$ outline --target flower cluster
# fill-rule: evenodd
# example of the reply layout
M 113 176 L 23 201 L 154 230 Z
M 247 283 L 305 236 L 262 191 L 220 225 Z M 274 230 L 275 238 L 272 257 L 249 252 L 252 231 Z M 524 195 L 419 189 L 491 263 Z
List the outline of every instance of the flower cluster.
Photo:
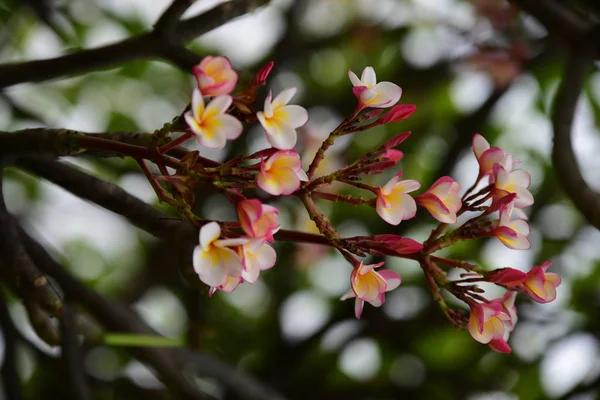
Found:
M 242 282 L 255 283 L 261 271 L 273 267 L 276 261 L 275 249 L 270 245 L 277 239 L 329 245 L 339 251 L 351 266 L 350 289 L 341 299 L 355 298 L 355 317 L 362 317 L 365 301 L 378 308 L 385 302 L 385 293 L 400 286 L 401 277 L 393 270 L 380 268 L 384 262 L 370 263 L 368 257 L 394 256 L 418 261 L 425 275 L 427 284 L 451 322 L 468 330 L 474 339 L 500 352 L 509 352 L 508 338 L 517 321 L 515 298 L 518 291 L 541 303 L 553 301 L 561 277 L 548 271 L 550 261 L 534 267 L 527 273 L 511 268 L 490 271 L 467 262 L 436 256 L 435 252 L 461 241 L 494 236 L 508 248 L 524 250 L 530 247 L 527 219 L 524 209 L 535 202 L 529 188 L 531 177 L 526 171 L 516 168 L 520 163 L 502 149 L 492 146 L 478 133 L 473 137 L 472 148 L 479 170 L 476 181 L 461 195 L 462 185 L 449 176 L 442 176 L 421 193 L 421 183 L 413 179 L 403 179 L 404 172 L 398 172 L 388 181 L 376 187 L 366 183 L 362 178 L 395 168 L 404 155 L 398 148 L 410 135 L 410 131 L 397 135 L 350 163 L 329 174 L 317 175 L 319 165 L 337 138 L 367 130 L 378 125 L 397 123 L 409 117 L 417 109 L 413 104 L 398 104 L 403 90 L 392 82 L 378 82 L 373 67 L 366 67 L 359 78 L 352 71 L 348 71 L 353 93 L 358 101 L 357 108 L 326 137 L 305 170 L 296 147 L 303 143 L 302 128 L 309 118 L 307 110 L 298 105 L 289 104 L 297 90 L 292 87 L 284 89 L 274 97 L 271 91 L 267 91 L 261 111 L 255 109 L 260 88 L 266 84 L 274 63 L 265 64 L 244 88 L 234 94 L 239 76 L 225 57 L 207 57 L 193 70 L 197 85 L 192 94 L 190 110 L 183 115 L 184 124 L 183 135 L 157 148 L 163 164 L 158 164 L 164 176 L 156 177 L 145 171 L 162 199 L 178 207 L 185 217 L 200 228 L 199 244 L 193 252 L 193 268 L 200 280 L 210 287 L 211 296 L 217 290 L 231 292 Z M 387 224 L 396 225 L 416 217 L 419 205 L 437 221 L 437 226 L 423 243 L 393 234 L 343 238 L 319 208 L 316 199 L 369 207 Z M 218 149 L 243 136 L 245 125 L 260 122 L 270 147 L 248 155 L 238 155 L 223 163 L 205 159 L 196 152 L 186 152 L 176 160 L 167 153 L 194 136 L 201 146 Z M 278 209 L 257 199 L 247 199 L 247 191 L 259 188 L 271 196 L 268 202 L 277 200 L 278 196 L 295 196 L 301 201 L 320 234 L 279 230 Z M 211 186 L 235 206 L 239 221 L 206 221 L 195 216 L 189 209 L 194 198 L 192 189 L 200 183 Z M 491 300 L 484 297 L 477 282 L 491 282 L 507 289 L 503 297 Z M 471 312 L 448 305 L 439 294 L 442 289 L 467 304 Z M 332 190 L 333 183 L 367 192 L 371 197 L 367 198 Z M 449 281 L 448 271 L 454 268 L 466 270 L 459 280 Z M 450 231 L 464 213 L 472 216 Z M 177 172 L 170 176 L 166 166 L 174 168 Z

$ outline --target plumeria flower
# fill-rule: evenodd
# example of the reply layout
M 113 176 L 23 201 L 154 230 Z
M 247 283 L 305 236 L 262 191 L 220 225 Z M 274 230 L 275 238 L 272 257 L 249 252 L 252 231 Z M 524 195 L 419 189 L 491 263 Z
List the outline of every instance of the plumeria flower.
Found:
M 512 326 L 510 322 L 510 317 L 504 309 L 503 303 L 490 301 L 489 303 L 474 303 L 470 304 L 471 310 L 468 326 L 469 333 L 477 341 L 484 344 L 489 344 L 493 350 L 510 354 L 511 350 L 505 339 L 507 325 Z
M 394 105 L 400 100 L 402 93 L 402 89 L 396 84 L 389 82 L 376 83 L 376 74 L 372 66 L 368 66 L 363 71 L 360 80 L 355 73 L 350 70 L 348 72 L 349 77 L 354 87 L 353 91 L 360 103 L 361 107 L 382 108 L 386 108 Z
M 245 233 L 252 238 L 266 238 L 267 241 L 274 242 L 273 234 L 279 230 L 278 217 L 279 210 L 272 206 L 262 204 L 258 199 L 245 199 L 237 203 L 236 209 L 241 226 Z
M 301 181 L 308 181 L 308 177 L 302 168 L 301 160 L 298 154 L 295 150 L 287 150 L 285 151 L 279 151 L 270 156 L 266 161 L 261 160 L 260 171 L 257 178 L 257 183 L 260 188 L 271 195 L 288 195 L 299 189 Z
M 255 283 L 259 276 L 260 271 L 272 268 L 276 262 L 276 251 L 262 239 L 250 239 L 249 241 L 239 248 L 243 258 L 243 265 L 242 278 L 249 283 Z
M 406 193 L 408 193 L 419 189 L 421 185 L 417 180 L 408 180 L 400 181 L 401 173 L 395 176 L 383 186 L 378 189 L 376 203 L 376 211 L 381 218 L 392 225 L 397 225 L 403 220 L 407 220 L 413 218 L 416 213 L 416 204 L 414 198 Z
M 205 107 L 202 91 L 196 88 L 193 93 L 192 100 L 192 110 L 184 114 L 187 123 L 192 132 L 197 136 L 198 143 L 209 148 L 218 149 L 223 148 L 228 140 L 233 140 L 238 138 L 243 130 L 242 123 L 234 117 L 225 113 L 232 102 L 232 98 L 227 95 L 216 97 Z
M 302 127 L 308 120 L 308 114 L 305 108 L 298 105 L 287 105 L 298 89 L 292 87 L 284 90 L 272 100 L 272 92 L 269 92 L 265 100 L 263 112 L 257 112 L 257 117 L 266 132 L 268 142 L 274 147 L 278 149 L 285 150 L 293 149 L 296 144 L 297 140 L 296 128 Z
M 545 303 L 553 301 L 556 297 L 556 288 L 561 284 L 561 278 L 558 274 L 545 272 L 551 266 L 551 261 L 545 261 L 542 265 L 533 267 L 531 271 L 528 272 L 525 281 L 518 288 L 535 301 L 541 303 Z
M 460 209 L 462 205 L 458 192 L 461 188 L 460 184 L 447 175 L 440 178 L 423 194 L 414 198 L 418 203 L 429 211 L 434 218 L 443 223 L 456 223 L 457 219 L 457 213 Z
M 379 267 L 385 263 L 383 262 L 376 264 L 365 265 L 362 262 L 354 268 L 351 277 L 351 289 L 340 300 L 344 300 L 355 297 L 355 316 L 360 319 L 365 302 L 369 302 L 376 307 L 380 307 L 385 301 L 385 292 L 390 291 L 398 287 L 401 282 L 401 277 L 392 270 L 386 269 L 375 271 L 375 268 Z
M 496 223 L 497 225 L 491 233 L 492 235 L 497 237 L 508 248 L 520 250 L 529 249 L 531 245 L 527 237 L 530 232 L 530 228 L 526 221 L 518 219 L 511 221 L 511 217 L 513 208 L 513 204 L 512 202 L 507 205 L 500 205 L 500 216 Z
M 207 96 L 213 96 L 226 95 L 232 92 L 238 80 L 238 75 L 232 67 L 230 62 L 226 57 L 218 56 L 208 56 L 203 58 L 199 65 L 193 67 L 193 73 L 198 83 L 198 87 L 203 94 Z
M 492 340 L 487 344 L 495 351 L 505 353 L 511 353 L 511 348 L 507 343 L 511 332 L 513 331 L 518 319 L 515 303 L 517 292 L 509 290 L 501 298 L 497 298 L 490 300 L 490 303 L 497 303 L 501 305 L 503 313 L 507 315 L 509 319 L 502 319 L 504 326 L 504 334 L 502 340 Z
M 478 162 L 480 170 L 479 171 L 479 178 L 493 174 L 493 168 L 494 164 L 503 162 L 505 158 L 506 154 L 502 149 L 495 147 L 491 148 L 490 145 L 484 137 L 479 134 L 475 134 L 472 141 L 472 150 Z
M 521 169 L 513 170 L 514 163 L 509 153 L 502 164 L 496 163 L 493 167 L 493 172 L 492 181 L 494 185 L 492 192 L 494 201 L 513 193 L 517 195 L 514 202 L 514 207 L 521 209 L 532 205 L 534 201 L 532 194 L 528 189 L 531 181 L 531 175 L 526 171 Z
M 221 229 L 218 223 L 214 222 L 210 222 L 200 229 L 199 239 L 200 243 L 193 251 L 193 266 L 201 281 L 212 287 L 220 287 L 227 284 L 228 277 L 241 277 L 243 268 L 242 259 L 238 254 L 236 247 L 244 244 L 249 240 L 241 238 L 219 240 Z

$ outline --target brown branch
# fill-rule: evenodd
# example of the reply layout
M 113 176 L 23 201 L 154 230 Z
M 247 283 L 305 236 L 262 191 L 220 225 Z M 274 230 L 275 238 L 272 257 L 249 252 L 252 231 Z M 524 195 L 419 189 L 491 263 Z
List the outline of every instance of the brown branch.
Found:
M 71 394 L 71 398 L 78 400 L 91 400 L 92 397 L 90 389 L 86 380 L 82 354 L 78 338 L 78 334 L 76 324 L 76 314 L 69 304 L 65 304 L 63 314 L 60 320 L 60 328 L 62 343 L 62 357 L 64 361 L 65 373 L 69 383 L 69 391 Z
M 572 146 L 571 137 L 574 116 L 579 98 L 584 84 L 586 73 L 592 68 L 593 57 L 591 52 L 583 50 L 574 50 L 568 58 L 561 84 L 556 94 L 553 112 L 554 143 L 552 157 L 557 177 L 562 186 L 577 208 L 591 224 L 600 230 L 600 194 L 595 192 L 585 181 L 580 169 Z
M 172 242 L 182 238 L 196 237 L 196 230 L 188 223 L 172 220 L 171 216 L 160 211 L 131 195 L 116 185 L 97 178 L 67 164 L 47 159 L 28 157 L 20 157 L 15 161 L 15 165 L 25 169 L 64 188 L 77 196 L 91 201 L 126 218 L 135 226 L 161 239 Z
M 559 36 L 563 37 L 572 44 L 579 44 L 583 37 L 587 36 L 592 27 L 591 21 L 582 19 L 580 16 L 564 5 L 554 0 L 510 0 L 515 4 L 536 18 L 539 22 L 543 24 L 548 31 Z
M 19 296 L 36 302 L 42 308 L 51 315 L 60 315 L 62 308 L 62 301 L 60 296 L 54 289 L 47 278 L 34 264 L 25 251 L 18 237 L 18 230 L 12 217 L 8 212 L 5 204 L 2 185 L 3 171 L 4 166 L 0 165 L 0 261 L 2 265 L 0 272 L 2 278 Z
M 12 156 L 25 155 L 48 156 L 56 157 L 63 156 L 123 157 L 123 154 L 116 151 L 120 144 L 140 147 L 138 150 L 147 153 L 146 149 L 140 149 L 142 147 L 147 148 L 152 144 L 153 134 L 145 132 L 115 132 L 93 133 L 64 129 L 42 128 L 32 128 L 13 132 L 0 131 L 0 155 Z M 177 158 L 183 158 L 188 152 L 184 147 L 176 147 L 166 151 L 167 155 Z M 218 167 L 221 163 L 198 156 L 198 161 L 205 167 Z M 102 141 L 95 139 L 102 139 L 107 146 L 112 141 L 111 149 L 101 148 L 90 148 Z M 130 149 L 128 146 L 121 146 Z M 165 144 L 170 142 L 165 140 Z
M 4 342 L 4 358 L 0 372 L 3 381 L 3 385 L 7 398 L 15 400 L 20 400 L 24 398 L 20 384 L 20 378 L 17 372 L 17 345 L 19 341 L 19 334 L 10 315 L 4 296 L 0 294 L 0 325 Z
M 129 61 L 139 59 L 166 58 L 182 67 L 181 60 L 177 61 L 180 55 L 171 54 L 163 39 L 153 31 L 131 38 L 107 46 L 84 50 L 50 59 L 5 64 L 0 67 L 0 88 L 24 82 L 38 82 L 75 74 L 111 67 Z M 221 4 L 201 15 L 184 20 L 178 23 L 176 27 L 176 34 L 183 42 L 192 39 L 218 27 L 235 18 L 245 14 L 257 7 L 266 4 L 268 0 L 238 0 Z

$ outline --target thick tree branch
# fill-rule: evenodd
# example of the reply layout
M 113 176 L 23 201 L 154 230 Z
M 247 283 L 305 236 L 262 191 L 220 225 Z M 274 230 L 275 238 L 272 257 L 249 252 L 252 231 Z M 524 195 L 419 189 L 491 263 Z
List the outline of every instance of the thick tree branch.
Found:
M 553 112 L 554 143 L 552 157 L 557 176 L 566 193 L 590 224 L 600 229 L 600 194 L 591 189 L 585 181 L 578 164 L 571 141 L 572 127 L 578 101 L 584 84 L 586 73 L 591 69 L 593 60 L 592 52 L 579 50 L 574 50 L 568 58 L 562 81 L 556 95 Z
M 582 18 L 567 7 L 554 0 L 510 0 L 514 3 L 537 19 L 544 25 L 549 32 L 565 38 L 572 44 L 579 44 L 583 37 L 587 36 L 592 28 L 591 22 Z
M 65 370 L 65 374 L 69 382 L 69 391 L 73 399 L 80 400 L 92 400 L 91 392 L 85 377 L 85 370 L 83 366 L 83 360 L 80 347 L 76 325 L 76 314 L 69 304 L 65 304 L 63 314 L 60 323 L 60 328 L 62 343 L 62 357 L 64 361 Z
M 5 393 L 8 399 L 16 400 L 20 400 L 24 398 L 21 390 L 20 379 L 17 370 L 17 354 L 16 354 L 19 335 L 11 317 L 6 303 L 4 297 L 0 294 L 0 323 L 4 344 L 4 357 L 0 371 L 2 377 Z
M 92 49 L 84 50 L 51 59 L 39 60 L 7 64 L 0 66 L 0 88 L 24 82 L 37 82 L 114 66 L 129 61 L 138 59 L 167 58 L 181 66 L 185 65 L 181 61 L 177 61 L 181 55 L 171 54 L 172 49 L 154 30 L 145 34 L 103 47 Z M 201 15 L 179 22 L 176 27 L 176 34 L 183 42 L 201 35 L 253 10 L 257 7 L 266 4 L 269 0 L 237 0 L 221 4 Z
M 22 297 L 38 303 L 48 313 L 55 316 L 60 314 L 62 309 L 62 299 L 54 289 L 45 275 L 36 267 L 27 254 L 18 237 L 18 230 L 11 215 L 7 211 L 4 199 L 2 184 L 3 172 L 3 166 L 0 165 L 0 258 L 2 265 L 0 269 L 0 275 L 4 281 L 8 283 L 12 289 Z
M 116 185 L 99 179 L 65 163 L 60 163 L 53 160 L 29 157 L 21 157 L 16 160 L 15 165 L 25 169 L 66 189 L 77 196 L 91 201 L 126 218 L 135 226 L 146 231 L 156 237 L 168 241 L 174 241 L 185 237 L 189 238 L 196 235 L 195 229 L 188 223 L 173 220 L 171 216 L 160 211 L 131 195 Z

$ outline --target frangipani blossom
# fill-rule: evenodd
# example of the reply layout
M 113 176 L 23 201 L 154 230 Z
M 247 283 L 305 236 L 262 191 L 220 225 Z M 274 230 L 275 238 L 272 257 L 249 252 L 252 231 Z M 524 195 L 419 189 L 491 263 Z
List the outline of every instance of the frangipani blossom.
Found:
M 416 213 L 416 204 L 414 198 L 406 193 L 408 193 L 419 189 L 421 185 L 417 180 L 408 180 L 400 181 L 401 175 L 396 175 L 385 185 L 378 189 L 376 203 L 376 211 L 381 218 L 392 225 L 398 225 L 402 220 L 406 220 L 414 217 Z
M 235 248 L 244 244 L 249 240 L 241 238 L 218 240 L 222 230 L 217 222 L 210 222 L 202 227 L 200 231 L 199 238 L 200 244 L 196 246 L 193 252 L 193 266 L 201 281 L 212 287 L 219 287 L 227 284 L 226 280 L 230 277 L 241 277 L 243 268 L 242 260 Z
M 308 177 L 302 168 L 301 160 L 298 154 L 295 150 L 288 150 L 286 151 L 279 151 L 270 156 L 266 161 L 261 160 L 260 171 L 257 178 L 257 183 L 260 188 L 266 192 L 273 195 L 288 195 L 296 191 L 300 186 L 300 181 L 308 181 Z
M 545 303 L 553 301 L 556 297 L 556 288 L 561 284 L 561 278 L 558 274 L 545 272 L 551 266 L 551 261 L 545 261 L 542 265 L 533 267 L 532 270 L 527 273 L 527 278 L 519 288 L 523 292 L 536 302 Z
M 503 162 L 505 158 L 506 154 L 502 149 L 495 147 L 491 148 L 489 144 L 485 138 L 479 134 L 475 134 L 472 141 L 472 150 L 479 164 L 480 169 L 479 174 L 479 178 L 493 174 L 493 168 L 494 164 Z
M 368 302 L 376 307 L 380 307 L 385 301 L 385 292 L 390 291 L 398 287 L 401 282 L 401 277 L 392 270 L 386 269 L 375 271 L 375 268 L 379 267 L 385 263 L 383 262 L 376 264 L 365 265 L 361 262 L 358 266 L 354 268 L 351 277 L 351 290 L 342 296 L 341 300 L 344 300 L 355 297 L 355 316 L 360 319 L 364 306 L 364 302 Z
M 193 73 L 198 83 L 198 87 L 203 94 L 207 96 L 213 96 L 226 95 L 232 92 L 238 80 L 238 75 L 232 67 L 230 62 L 226 57 L 218 56 L 208 56 L 203 58 L 199 65 L 193 67 Z
M 510 317 L 505 310 L 502 303 L 490 301 L 489 303 L 474 303 L 470 304 L 471 310 L 468 326 L 469 333 L 477 341 L 484 344 L 489 344 L 496 351 L 510 353 L 511 349 L 506 342 L 505 335 L 508 323 L 510 327 Z
M 531 181 L 531 176 L 527 171 L 519 169 L 513 171 L 514 164 L 512 160 L 512 156 L 507 155 L 502 164 L 494 163 L 492 180 L 494 187 L 492 191 L 494 201 L 513 193 L 517 195 L 514 201 L 514 207 L 521 209 L 532 205 L 534 201 L 532 194 L 528 189 Z
M 440 178 L 423 194 L 416 197 L 415 200 L 429 211 L 434 218 L 443 223 L 456 223 L 457 219 L 457 213 L 460 209 L 462 205 L 458 192 L 462 186 L 447 175 Z
M 355 73 L 350 70 L 348 72 L 349 77 L 354 87 L 353 91 L 360 103 L 361 107 L 382 108 L 386 108 L 392 106 L 398 102 L 402 94 L 402 89 L 397 85 L 393 83 L 384 81 L 377 84 L 375 70 L 370 65 L 363 70 L 360 80 Z
M 509 205 L 500 205 L 500 216 L 495 229 L 490 233 L 498 238 L 508 248 L 520 250 L 529 249 L 531 245 L 527 237 L 531 231 L 526 221 L 518 219 L 511 221 L 511 218 L 513 207 L 512 201 Z
M 292 87 L 284 90 L 272 100 L 272 92 L 269 92 L 265 100 L 263 112 L 257 112 L 257 117 L 266 132 L 268 142 L 275 148 L 283 150 L 293 149 L 297 141 L 297 136 L 296 129 L 305 124 L 308 120 L 308 114 L 305 108 L 298 105 L 287 105 L 296 92 L 296 88 Z
M 236 209 L 241 226 L 245 233 L 252 238 L 266 238 L 267 241 L 274 242 L 273 234 L 279 230 L 278 217 L 279 210 L 272 206 L 262 204 L 258 199 L 245 199 L 237 203 Z
M 218 149 L 223 148 L 228 140 L 233 140 L 238 138 L 243 130 L 242 123 L 234 117 L 225 113 L 232 103 L 232 98 L 227 95 L 215 97 L 205 108 L 203 96 L 199 89 L 195 88 L 193 93 L 192 100 L 192 110 L 186 113 L 184 117 L 190 129 L 197 137 L 198 143 L 209 148 Z
M 507 343 L 511 332 L 513 331 L 518 319 L 516 307 L 514 303 L 516 298 L 517 292 L 509 290 L 500 298 L 493 299 L 489 302 L 501 304 L 503 312 L 510 318 L 502 320 L 504 324 L 504 334 L 502 339 L 494 339 L 490 341 L 488 345 L 495 351 L 505 353 L 511 353 L 511 348 Z
M 243 259 L 243 265 L 242 278 L 249 283 L 255 283 L 259 276 L 260 271 L 272 268 L 276 261 L 276 251 L 262 239 L 251 239 L 240 248 Z

